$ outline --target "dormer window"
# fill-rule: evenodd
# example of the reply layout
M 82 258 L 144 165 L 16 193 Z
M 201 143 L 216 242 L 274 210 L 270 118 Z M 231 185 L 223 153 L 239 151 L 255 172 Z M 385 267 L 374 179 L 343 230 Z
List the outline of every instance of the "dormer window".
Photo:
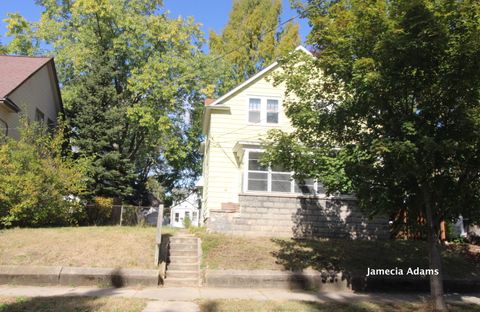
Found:
M 254 124 L 279 124 L 279 116 L 280 106 L 279 99 L 264 97 L 250 97 L 248 104 L 248 122 Z

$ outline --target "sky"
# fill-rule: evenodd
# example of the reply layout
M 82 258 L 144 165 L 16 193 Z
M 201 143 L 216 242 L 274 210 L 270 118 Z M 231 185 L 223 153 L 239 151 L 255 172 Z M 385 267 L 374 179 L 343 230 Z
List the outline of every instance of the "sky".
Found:
M 220 32 L 227 22 L 232 4 L 232 0 L 164 0 L 164 8 L 169 11 L 172 18 L 179 16 L 187 17 L 188 16 L 193 16 L 197 22 L 202 24 L 201 29 L 207 36 L 210 29 Z M 41 14 L 42 8 L 34 4 L 34 0 L 0 0 L 0 42 L 5 43 L 10 40 L 5 37 L 6 25 L 3 21 L 6 17 L 7 13 L 12 12 L 17 12 L 24 16 L 29 21 L 38 21 Z M 285 21 L 299 14 L 291 8 L 288 0 L 282 0 L 283 8 L 283 12 L 281 18 L 281 22 Z M 303 43 L 310 29 L 306 20 L 297 18 L 296 20 L 300 25 L 300 31 Z

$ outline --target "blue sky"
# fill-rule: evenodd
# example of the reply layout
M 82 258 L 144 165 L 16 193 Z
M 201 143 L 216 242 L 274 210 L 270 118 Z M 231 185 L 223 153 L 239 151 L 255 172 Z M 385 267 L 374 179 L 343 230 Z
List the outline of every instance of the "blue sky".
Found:
M 170 13 L 172 17 L 183 16 L 193 16 L 197 22 L 202 24 L 202 30 L 208 35 L 208 30 L 212 29 L 218 32 L 224 27 L 228 20 L 228 16 L 231 9 L 232 1 L 226 0 L 164 0 L 164 6 Z M 8 12 L 18 12 L 24 16 L 28 21 L 37 21 L 41 13 L 41 7 L 35 5 L 33 0 L 18 0 L 14 1 L 8 0 L 0 0 L 0 40 L 4 43 L 8 42 L 8 38 L 5 38 L 6 26 L 3 20 Z M 291 8 L 288 0 L 282 0 L 283 4 L 283 12 L 281 17 L 281 21 L 285 21 L 292 17 L 297 16 L 297 12 Z M 300 30 L 303 42 L 309 32 L 309 28 L 308 24 L 305 20 L 297 19 L 300 24 Z

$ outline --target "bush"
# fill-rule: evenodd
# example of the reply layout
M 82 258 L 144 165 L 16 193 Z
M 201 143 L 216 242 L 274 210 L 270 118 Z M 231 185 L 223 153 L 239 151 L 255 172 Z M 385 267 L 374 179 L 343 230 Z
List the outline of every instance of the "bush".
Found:
M 93 204 L 87 206 L 88 224 L 98 225 L 102 225 L 111 224 L 112 222 L 113 199 L 112 198 L 96 196 Z
M 0 144 L 0 227 L 21 226 L 48 226 L 75 225 L 84 221 L 86 214 L 78 196 L 85 192 L 85 175 L 88 165 L 86 159 L 74 160 L 69 156 L 62 155 L 62 146 L 65 142 L 62 130 L 51 136 L 44 127 L 37 125 L 28 125 L 24 120 L 19 141 L 5 137 Z
M 188 229 L 190 228 L 192 223 L 189 217 L 187 216 L 186 216 L 183 221 L 183 224 L 184 228 Z

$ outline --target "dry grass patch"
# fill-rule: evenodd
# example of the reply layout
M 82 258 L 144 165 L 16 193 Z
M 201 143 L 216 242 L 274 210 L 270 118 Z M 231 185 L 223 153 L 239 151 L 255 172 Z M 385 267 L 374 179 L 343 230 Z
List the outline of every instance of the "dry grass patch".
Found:
M 343 303 L 323 303 L 296 301 L 265 301 L 243 300 L 210 300 L 206 301 L 199 301 L 201 312 L 294 312 L 329 312 L 333 311 L 356 312 L 397 312 L 401 311 L 418 312 L 423 312 L 432 311 L 432 307 L 428 304 L 424 303 L 412 303 L 406 302 L 384 303 L 361 302 Z M 476 305 L 458 304 L 449 304 L 449 311 L 460 312 L 476 312 L 480 311 L 480 306 Z
M 260 269 L 283 270 L 303 270 L 309 268 L 317 270 L 332 270 L 347 273 L 353 276 L 365 276 L 368 267 L 383 268 L 402 268 L 406 274 L 408 268 L 428 268 L 428 257 L 425 242 L 419 241 L 398 241 L 389 240 L 385 241 L 319 240 L 314 241 L 310 240 L 279 239 L 263 237 L 243 237 L 227 235 L 216 233 L 207 233 L 201 229 L 196 229 L 191 231 L 202 239 L 202 256 L 203 266 L 212 269 L 240 269 L 247 270 Z M 466 245 L 458 248 L 442 248 L 444 272 L 446 278 L 478 278 L 480 274 L 480 262 L 466 255 Z
M 0 312 L 83 312 L 87 311 L 92 312 L 141 312 L 146 305 L 146 301 L 142 299 L 118 298 L 106 297 L 102 298 L 88 297 L 48 297 L 36 298 L 14 297 L 4 297 L 0 296 Z
M 246 270 L 265 269 L 280 270 L 284 267 L 276 263 L 276 259 L 271 252 L 279 251 L 279 246 L 273 242 L 270 238 L 262 237 L 253 237 L 255 238 L 233 236 L 215 233 L 207 233 L 197 230 L 196 235 L 200 237 L 202 242 L 202 267 L 207 267 L 210 269 L 231 269 Z
M 106 267 L 139 268 L 155 268 L 153 264 L 153 255 L 155 240 L 155 227 L 130 227 L 110 226 L 94 227 L 88 227 L 41 228 L 35 229 L 9 229 L 0 231 L 0 265 L 32 265 L 55 266 Z M 172 232 L 167 229 L 163 232 Z

